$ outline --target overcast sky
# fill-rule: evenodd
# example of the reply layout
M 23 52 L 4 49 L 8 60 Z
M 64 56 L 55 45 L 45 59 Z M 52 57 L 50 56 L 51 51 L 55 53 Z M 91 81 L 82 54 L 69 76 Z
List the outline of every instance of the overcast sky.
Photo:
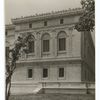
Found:
M 42 13 L 61 10 L 72 8 L 74 8 L 81 7 L 80 2 L 80 0 L 5 0 L 5 15 L 6 19 L 5 22 L 6 24 L 11 23 L 11 18 L 14 18 L 24 16 L 34 15 L 36 13 Z

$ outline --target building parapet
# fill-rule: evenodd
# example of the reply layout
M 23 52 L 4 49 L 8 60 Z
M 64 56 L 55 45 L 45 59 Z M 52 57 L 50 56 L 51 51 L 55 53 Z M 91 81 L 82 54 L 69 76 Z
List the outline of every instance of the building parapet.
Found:
M 49 13 L 35 14 L 35 15 L 23 17 L 23 16 L 19 18 L 12 19 L 12 23 L 15 24 L 23 23 L 33 21 L 41 20 L 46 19 L 53 18 L 61 16 L 66 16 L 78 14 L 82 14 L 84 10 L 80 8 L 76 8 L 74 9 L 65 10 L 59 11 L 54 11 L 56 12 L 52 11 L 53 12 Z

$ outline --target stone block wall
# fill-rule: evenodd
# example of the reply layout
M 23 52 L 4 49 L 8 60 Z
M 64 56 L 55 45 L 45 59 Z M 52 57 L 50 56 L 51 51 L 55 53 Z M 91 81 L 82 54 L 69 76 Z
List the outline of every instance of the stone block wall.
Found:
M 30 82 L 43 82 L 41 81 L 47 82 L 45 81 L 50 82 L 54 82 L 52 81 L 56 82 L 60 82 L 58 81 L 64 82 L 62 81 L 67 82 L 81 82 L 81 64 L 73 64 L 75 63 L 71 64 L 64 64 L 60 63 L 62 64 L 56 64 L 58 63 L 54 64 L 50 63 L 52 64 L 48 64 L 44 63 L 46 64 L 41 64 L 37 66 L 38 65 L 27 64 L 23 66 L 22 65 L 18 66 L 17 67 L 14 73 L 12 78 L 12 82 L 26 82 L 24 81 L 28 82 L 32 81 Z M 64 69 L 64 77 L 61 79 L 58 77 L 59 67 L 63 67 Z M 48 77 L 47 79 L 43 79 L 42 75 L 43 73 L 43 68 L 48 68 Z M 32 79 L 28 79 L 28 68 L 32 68 L 33 70 L 33 77 Z

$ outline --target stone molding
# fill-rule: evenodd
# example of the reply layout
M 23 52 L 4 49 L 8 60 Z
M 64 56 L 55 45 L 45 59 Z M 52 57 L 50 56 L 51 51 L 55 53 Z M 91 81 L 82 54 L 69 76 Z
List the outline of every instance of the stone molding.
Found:
M 9 24 L 4 27 L 8 30 L 13 29 L 15 29 L 15 25 L 11 24 Z
M 19 63 L 36 63 L 40 62 L 38 63 L 47 62 L 57 62 L 62 61 L 63 63 L 63 61 L 68 62 L 72 62 L 76 61 L 74 62 L 78 61 L 81 62 L 82 61 L 81 57 L 62 57 L 58 58 L 58 57 L 55 58 L 51 57 L 50 59 L 50 56 L 48 59 L 46 58 L 35 59 L 37 58 L 30 59 L 29 60 L 27 59 L 19 60 L 15 63 L 21 64 Z
M 30 31 L 28 32 L 34 31 L 38 31 L 36 30 L 40 31 L 43 30 L 41 31 L 47 30 L 47 31 L 52 29 L 53 30 L 61 28 L 60 29 L 66 28 L 73 29 L 73 28 L 75 25 L 75 23 L 69 23 L 71 24 L 67 24 L 59 25 L 61 24 L 57 25 L 52 26 L 54 25 L 50 26 L 43 27 L 45 26 L 42 27 L 32 28 L 31 29 L 27 28 L 25 29 L 15 30 L 15 32 L 23 32 L 24 31 L 25 32 Z

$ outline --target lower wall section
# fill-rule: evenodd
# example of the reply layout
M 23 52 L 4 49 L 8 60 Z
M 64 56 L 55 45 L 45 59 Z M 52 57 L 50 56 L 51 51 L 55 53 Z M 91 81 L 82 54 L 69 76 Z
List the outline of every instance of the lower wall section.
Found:
M 76 94 L 78 95 L 74 94 L 70 94 L 72 95 L 66 94 L 68 95 L 64 94 L 34 94 L 36 95 L 31 94 L 29 95 L 12 95 L 10 98 L 10 100 L 95 100 L 95 95 L 91 94 L 93 95 L 89 94 Z
M 78 63 L 73 63 L 61 62 L 57 62 L 55 63 L 41 63 L 41 65 L 36 64 L 38 65 L 36 65 L 32 64 L 34 65 L 30 65 L 30 63 L 25 65 L 21 65 L 17 66 L 12 78 L 12 82 L 16 82 L 17 80 L 17 82 L 26 81 L 38 82 L 45 81 L 53 81 L 60 82 L 58 81 L 63 82 L 61 81 L 70 82 L 81 82 L 81 65 L 78 61 Z M 64 68 L 64 75 L 63 77 L 59 77 L 59 68 Z M 43 70 L 44 68 L 48 69 L 48 74 L 46 78 L 43 78 Z M 32 78 L 28 78 L 28 69 L 29 69 L 31 68 L 33 73 L 32 74 Z
M 54 82 L 56 83 L 50 82 L 45 82 L 47 83 L 42 83 L 43 85 L 44 93 L 57 93 L 72 94 L 95 94 L 95 84 L 93 83 L 89 83 L 75 82 Z
M 57 93 L 72 94 L 88 94 L 86 93 L 91 94 L 95 94 L 95 84 L 93 83 L 88 83 L 88 84 L 80 82 L 42 82 L 38 83 L 12 83 L 11 92 L 11 94 L 15 95 L 30 94 L 45 93 Z
M 58 89 L 60 88 L 47 88 L 43 90 L 46 92 L 44 93 L 58 93 L 71 94 L 86 94 L 86 89 L 74 89 L 62 88 Z
M 77 89 L 73 88 L 74 89 L 68 88 L 45 88 L 44 91 L 44 93 L 54 93 L 67 94 L 87 94 L 87 90 L 89 94 L 94 94 L 94 88 L 93 90 L 89 90 L 88 88 L 88 90 L 84 88 L 85 89 L 81 89 L 75 88 Z
M 42 89 L 42 84 L 36 83 L 34 83 L 30 82 L 32 83 L 28 82 L 22 82 L 18 83 L 12 83 L 11 89 L 11 93 L 12 95 L 16 95 L 29 94 L 34 94 L 38 92 Z

